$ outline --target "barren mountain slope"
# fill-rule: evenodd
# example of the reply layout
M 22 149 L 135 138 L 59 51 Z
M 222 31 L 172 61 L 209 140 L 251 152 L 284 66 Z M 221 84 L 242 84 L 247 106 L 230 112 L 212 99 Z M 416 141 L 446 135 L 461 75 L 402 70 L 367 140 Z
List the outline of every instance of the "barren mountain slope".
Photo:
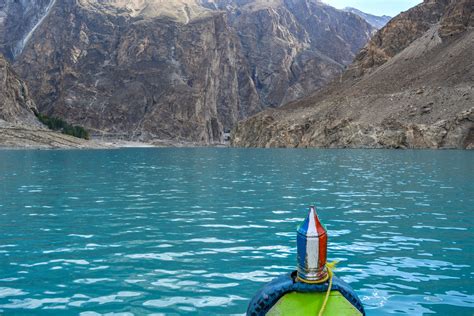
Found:
M 340 82 L 335 82 L 325 90 L 301 101 L 290 104 L 278 110 L 266 111 L 239 124 L 233 134 L 233 145 L 239 146 L 284 147 L 352 147 L 385 148 L 472 148 L 474 140 L 474 65 L 473 57 L 474 43 L 472 0 L 448 2 L 429 1 L 403 14 L 403 18 L 410 17 L 397 29 L 396 25 L 401 17 L 394 18 L 365 48 Z M 415 39 L 404 33 L 409 22 L 415 33 L 421 33 Z M 368 50 L 384 57 L 376 62 L 369 62 Z M 437 20 L 427 29 L 426 17 L 432 18 L 437 15 Z
M 372 38 L 368 44 L 363 48 L 354 61 L 348 74 L 358 76 L 371 69 L 379 66 L 386 62 L 408 46 L 412 42 L 421 36 L 435 24 L 437 24 L 445 13 L 451 0 L 425 0 L 422 4 L 402 13 L 394 18 Z
M 99 11 L 110 14 L 137 17 L 141 17 L 146 19 L 157 18 L 168 18 L 177 22 L 188 23 L 195 19 L 207 17 L 211 12 L 202 6 L 198 0 L 113 0 L 80 0 L 79 2 L 82 7 L 92 7 Z

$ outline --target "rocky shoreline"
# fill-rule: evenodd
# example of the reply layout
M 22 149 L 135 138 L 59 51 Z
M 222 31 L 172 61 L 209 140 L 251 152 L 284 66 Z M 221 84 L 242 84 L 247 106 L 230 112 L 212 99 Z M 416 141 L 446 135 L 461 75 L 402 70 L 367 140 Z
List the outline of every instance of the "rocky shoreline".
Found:
M 154 140 L 149 142 L 133 141 L 116 138 L 110 138 L 106 139 L 94 138 L 90 140 L 86 140 L 63 134 L 43 128 L 31 128 L 27 126 L 8 124 L 4 122 L 0 124 L 0 150 L 43 150 L 66 149 L 82 150 L 97 149 L 143 148 L 161 148 L 168 147 L 172 148 L 187 147 L 229 147 L 225 144 L 216 144 L 212 146 L 204 144 L 166 140 Z
M 43 128 L 30 128 L 26 126 L 3 124 L 0 127 L 0 148 L 7 149 L 89 149 L 110 148 L 114 148 L 113 146 L 97 141 L 89 141 L 56 132 Z

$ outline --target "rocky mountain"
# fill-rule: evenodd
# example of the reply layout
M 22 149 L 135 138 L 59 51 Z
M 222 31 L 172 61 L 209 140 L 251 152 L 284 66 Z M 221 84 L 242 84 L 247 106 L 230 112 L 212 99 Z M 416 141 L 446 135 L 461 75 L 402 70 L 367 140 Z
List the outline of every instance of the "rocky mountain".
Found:
M 239 124 L 233 133 L 233 145 L 248 147 L 306 147 L 397 148 L 474 148 L 474 31 L 473 0 L 425 0 L 423 3 L 396 17 L 377 33 L 359 54 L 344 76 L 325 89 L 307 98 L 287 105 L 277 110 L 268 110 Z
M 223 139 L 223 131 L 231 128 L 239 121 L 269 107 L 276 107 L 305 96 L 310 92 L 320 88 L 342 72 L 368 40 L 373 30 L 369 24 L 353 14 L 337 10 L 315 0 L 106 0 L 40 0 L 0 0 L 0 48 L 12 60 L 17 71 L 28 84 L 40 111 L 86 127 L 97 135 L 110 135 L 136 140 L 167 139 L 184 140 L 205 143 L 220 143 Z
M 269 0 L 265 1 L 243 0 L 213 0 L 205 3 L 212 3 L 215 8 L 226 11 L 233 29 L 237 30 L 244 54 L 251 69 L 252 79 L 257 89 L 263 108 L 270 107 L 277 107 L 302 97 L 326 84 L 343 70 L 345 66 L 351 63 L 359 49 L 367 43 L 373 29 L 354 15 L 337 10 L 318 1 L 310 0 Z
M 385 63 L 403 50 L 414 41 L 422 36 L 434 25 L 439 25 L 443 16 L 447 13 L 448 5 L 454 7 L 457 2 L 448 0 L 425 0 L 422 4 L 402 13 L 388 23 L 386 27 L 377 32 L 368 44 L 359 53 L 351 67 L 352 70 L 356 69 L 362 72 L 355 75 L 359 76 L 368 70 L 372 70 Z M 354 75 L 354 71 L 350 71 L 349 74 Z
M 54 0 L 24 0 L 20 1 L 4 0 L 0 0 L 0 49 L 3 54 L 12 60 L 21 53 L 24 47 L 36 29 L 41 23 L 43 18 L 48 14 L 55 2 Z
M 386 15 L 380 16 L 378 16 L 366 13 L 359 10 L 355 8 L 347 7 L 343 11 L 354 13 L 353 14 L 357 15 L 365 20 L 376 29 L 378 30 L 384 27 L 392 18 L 392 17 Z
M 93 142 L 89 142 L 84 140 L 54 132 L 49 130 L 38 121 L 35 114 L 37 108 L 28 91 L 27 85 L 18 76 L 6 60 L 0 53 L 0 148 L 4 147 L 13 148 L 19 147 L 23 148 L 27 147 L 32 148 L 88 148 L 107 147 L 110 145 Z
M 0 121 L 16 124 L 21 124 L 34 126 L 38 126 L 40 125 L 33 112 L 37 111 L 35 103 L 30 97 L 26 84 L 18 77 L 4 57 L 0 53 Z

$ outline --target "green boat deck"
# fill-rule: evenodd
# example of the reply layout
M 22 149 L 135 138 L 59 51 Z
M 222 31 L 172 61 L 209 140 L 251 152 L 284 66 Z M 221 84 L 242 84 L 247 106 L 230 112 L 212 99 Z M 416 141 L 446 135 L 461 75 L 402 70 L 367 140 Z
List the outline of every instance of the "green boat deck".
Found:
M 326 293 L 302 293 L 292 292 L 287 294 L 278 301 L 267 314 L 271 316 L 287 315 L 296 315 L 300 316 L 305 315 L 318 315 L 324 301 Z M 325 316 L 359 316 L 363 314 L 350 303 L 347 299 L 343 297 L 341 293 L 337 291 L 331 291 L 324 313 Z

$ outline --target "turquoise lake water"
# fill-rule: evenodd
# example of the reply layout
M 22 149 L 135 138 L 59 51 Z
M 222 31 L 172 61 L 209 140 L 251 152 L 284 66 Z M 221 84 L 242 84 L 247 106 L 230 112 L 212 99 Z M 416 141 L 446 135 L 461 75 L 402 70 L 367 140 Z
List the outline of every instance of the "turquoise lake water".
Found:
M 434 313 L 442 315 L 473 315 L 474 311 L 474 180 L 474 151 L 301 150 L 181 149 L 129 149 L 104 151 L 0 151 L 0 315 L 94 315 L 106 313 L 145 314 L 243 314 L 251 297 L 264 284 L 280 274 L 294 270 L 296 262 L 296 227 L 306 215 L 306 207 L 314 202 L 329 233 L 328 259 L 340 261 L 336 274 L 351 284 L 363 301 L 369 315 L 418 315 Z

